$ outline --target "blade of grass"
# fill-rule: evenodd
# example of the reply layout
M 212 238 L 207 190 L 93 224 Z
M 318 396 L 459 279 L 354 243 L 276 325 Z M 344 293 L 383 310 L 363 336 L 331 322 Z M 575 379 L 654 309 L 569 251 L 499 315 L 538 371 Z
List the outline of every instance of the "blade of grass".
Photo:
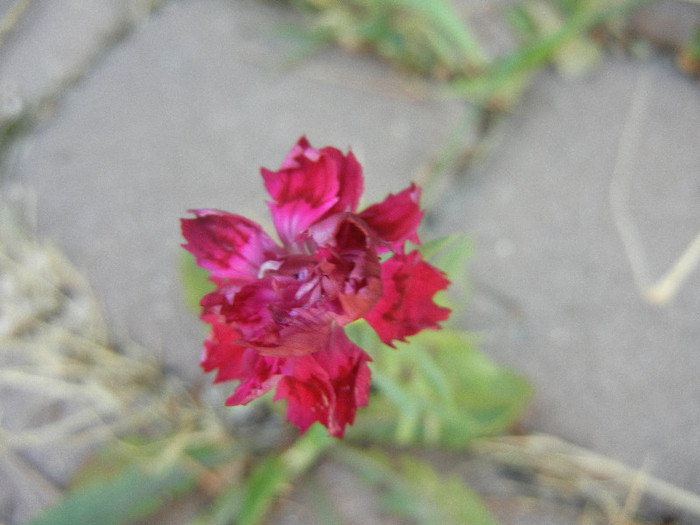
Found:
M 439 31 L 451 38 L 471 64 L 475 66 L 484 66 L 488 61 L 487 57 L 473 34 L 449 5 L 441 0 L 390 0 L 388 3 L 397 7 L 409 9 L 426 16 L 436 27 Z
M 374 399 L 365 413 L 394 421 L 394 441 L 403 444 L 442 445 L 454 448 L 464 448 L 472 438 L 502 432 L 511 427 L 529 401 L 532 387 L 523 377 L 492 362 L 480 353 L 466 334 L 443 329 L 439 331 L 427 331 L 412 337 L 410 343 L 401 344 L 398 351 L 379 353 L 372 364 L 373 386 L 379 397 Z M 357 434 L 381 440 L 386 440 L 386 425 L 379 427 L 381 435 L 374 436 L 372 427 L 363 426 L 359 417 Z M 389 402 L 393 409 L 382 408 L 384 414 L 374 414 L 372 406 L 379 401 Z
M 334 443 L 333 439 L 328 437 L 324 428 L 317 424 L 310 428 L 308 432 L 294 443 L 290 448 L 280 455 L 270 455 L 255 468 L 245 484 L 241 489 L 242 493 L 239 513 L 234 521 L 238 525 L 255 525 L 261 522 L 272 507 L 277 498 L 289 487 L 293 480 L 305 473 L 317 460 L 321 453 Z
M 548 36 L 544 36 L 531 44 L 495 62 L 491 68 L 485 73 L 472 78 L 464 78 L 453 81 L 450 86 L 454 93 L 468 97 L 479 103 L 486 104 L 505 87 L 511 86 L 513 82 L 529 74 L 536 68 L 545 64 L 562 45 L 572 38 L 585 32 L 597 24 L 648 4 L 654 0 L 627 0 L 621 4 L 603 9 L 581 9 L 573 14 L 560 30 Z

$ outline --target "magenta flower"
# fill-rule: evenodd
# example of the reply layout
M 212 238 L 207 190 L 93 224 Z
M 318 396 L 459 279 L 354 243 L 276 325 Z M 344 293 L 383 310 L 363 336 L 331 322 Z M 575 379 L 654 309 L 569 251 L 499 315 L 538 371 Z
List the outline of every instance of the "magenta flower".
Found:
M 347 338 L 343 326 L 360 318 L 365 318 L 385 344 L 391 345 L 427 328 L 437 329 L 450 311 L 433 303 L 433 296 L 449 284 L 443 273 L 424 261 L 418 251 L 406 252 L 406 242 L 420 243 L 416 232 L 423 213 L 419 208 L 420 189 L 414 185 L 360 212 L 356 211 L 363 186 L 362 168 L 350 151 L 346 156 L 331 146 L 316 151 L 303 136 L 285 159 L 279 171 L 261 170 L 266 188 L 273 200 L 268 203 L 281 246 L 268 236 L 259 225 L 243 217 L 216 210 L 192 210 L 196 218 L 182 219 L 182 234 L 200 266 L 208 270 L 217 288 L 202 299 L 202 319 L 213 327 L 205 343 L 201 364 L 206 372 L 218 369 L 215 381 L 240 381 L 226 405 L 245 404 L 276 387 L 275 400 L 288 399 L 287 419 L 304 432 L 317 420 L 334 436 L 342 438 L 347 424 L 352 424 L 358 407 L 367 406 L 370 381 L 369 356 Z

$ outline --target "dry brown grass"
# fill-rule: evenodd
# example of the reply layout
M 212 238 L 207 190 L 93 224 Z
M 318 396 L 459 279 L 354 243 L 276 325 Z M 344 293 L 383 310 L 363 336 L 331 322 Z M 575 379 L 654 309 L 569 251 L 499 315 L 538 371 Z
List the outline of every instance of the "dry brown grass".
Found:
M 0 484 L 0 518 L 20 523 L 60 497 L 63 488 L 83 461 L 96 450 L 125 435 L 142 434 L 155 436 L 177 434 L 182 443 L 189 434 L 222 432 L 216 415 L 196 404 L 177 377 L 165 377 L 159 365 L 144 349 L 131 345 L 117 349 L 113 346 L 98 303 L 85 280 L 56 247 L 39 241 L 21 225 L 16 214 L 7 206 L 0 206 Z

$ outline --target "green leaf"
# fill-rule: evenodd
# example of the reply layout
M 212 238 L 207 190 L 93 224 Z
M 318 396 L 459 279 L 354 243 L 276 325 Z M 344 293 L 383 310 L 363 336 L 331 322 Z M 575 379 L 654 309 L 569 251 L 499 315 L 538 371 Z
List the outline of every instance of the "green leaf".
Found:
M 436 297 L 436 303 L 455 309 L 458 305 L 451 302 L 456 300 L 463 301 L 467 295 L 469 282 L 466 269 L 467 263 L 472 253 L 472 245 L 468 236 L 461 234 L 455 234 L 431 241 L 422 245 L 418 248 L 424 258 L 444 272 L 452 283 L 446 292 L 440 292 Z
M 193 255 L 188 252 L 183 252 L 180 261 L 180 267 L 184 298 L 187 306 L 195 311 L 199 311 L 199 304 L 202 297 L 212 291 L 215 287 L 213 283 L 208 280 L 208 272 L 204 269 L 198 266 Z
M 77 488 L 57 504 L 32 521 L 30 525 L 69 525 L 93 523 L 104 525 L 120 525 L 149 516 L 175 497 L 191 490 L 197 484 L 193 472 L 189 471 L 181 461 L 173 461 L 160 465 L 132 465 L 111 478 L 96 482 L 86 486 Z
M 293 2 L 293 6 L 311 19 L 309 32 L 318 39 L 333 40 L 347 48 L 354 49 L 371 47 L 380 55 L 400 67 L 428 75 L 444 76 L 482 69 L 489 60 L 472 29 L 446 0 L 306 0 Z
M 281 457 L 273 455 L 268 457 L 255 467 L 242 489 L 242 500 L 239 514 L 236 523 L 240 525 L 252 525 L 260 523 L 276 499 L 284 490 L 291 481 L 291 473 L 284 463 Z
M 562 76 L 570 78 L 581 74 L 589 70 L 600 61 L 602 53 L 599 45 L 584 34 L 574 36 L 553 52 L 552 60 Z M 549 35 L 561 30 L 565 26 L 566 22 L 564 15 L 555 5 L 541 0 L 531 0 L 522 5 L 526 14 L 530 19 L 537 33 L 541 35 Z
M 441 445 L 464 449 L 472 438 L 506 432 L 518 419 L 531 397 L 531 387 L 528 381 L 518 374 L 494 363 L 477 350 L 471 338 L 466 334 L 457 331 L 441 330 L 423 332 L 411 338 L 409 343 L 400 344 L 397 351 L 384 350 L 373 355 L 372 370 L 375 395 L 367 408 L 360 411 L 354 428 L 347 434 L 351 438 L 366 438 L 384 440 L 390 437 L 400 444 Z M 365 329 L 355 325 L 352 332 L 361 332 Z
M 419 494 L 432 505 L 434 516 L 427 516 L 423 522 L 438 525 L 449 523 L 458 524 L 493 525 L 498 523 L 479 497 L 467 487 L 463 480 L 455 475 L 443 477 L 438 474 L 433 466 L 410 456 L 402 456 L 401 461 L 401 470 L 403 475 L 410 483 L 410 489 L 402 499 L 406 501 L 406 496 L 412 497 L 412 501 L 416 502 L 415 495 Z M 402 507 L 406 509 L 411 507 Z
M 479 496 L 472 491 L 461 478 L 454 474 L 446 476 L 439 474 L 433 466 L 414 457 L 402 456 L 396 461 L 392 461 L 384 454 L 377 450 L 359 452 L 346 446 L 335 450 L 334 455 L 357 472 L 366 482 L 375 487 L 381 498 L 385 509 L 388 513 L 426 525 L 497 525 L 498 521 L 490 512 Z
M 441 35 L 448 40 L 447 44 L 452 44 L 467 58 L 470 63 L 476 66 L 482 66 L 488 61 L 481 47 L 467 25 L 463 22 L 447 2 L 443 0 L 391 0 L 389 3 L 403 9 L 412 10 L 425 16 L 436 30 L 434 34 Z
M 169 438 L 138 444 L 131 444 L 121 441 L 104 449 L 77 474 L 76 480 L 80 483 L 72 487 L 63 499 L 33 520 L 30 525 L 70 525 L 81 524 L 118 525 L 130 523 L 148 517 L 176 498 L 197 488 L 200 475 L 208 469 L 240 457 L 240 449 L 230 442 L 221 443 L 218 436 L 192 446 L 187 445 L 187 436 L 175 435 Z
M 424 243 L 418 248 L 424 259 L 429 260 L 438 258 L 438 260 L 449 260 L 458 259 L 460 263 L 464 263 L 469 257 L 472 251 L 472 247 L 466 235 L 462 234 L 455 234 L 446 236 Z
M 577 2 L 578 7 L 565 21 L 559 30 L 549 34 L 542 34 L 532 42 L 497 60 L 484 73 L 471 77 L 464 77 L 453 81 L 451 85 L 455 93 L 462 95 L 482 105 L 506 108 L 515 102 L 535 70 L 548 62 L 568 43 L 588 31 L 597 24 L 633 10 L 653 1 L 651 0 L 625 0 L 618 3 L 609 3 L 601 2 L 601 7 L 594 6 L 588 2 Z
M 243 486 L 238 489 L 242 492 L 239 513 L 234 521 L 238 525 L 254 525 L 261 522 L 276 500 L 291 484 L 294 480 L 307 471 L 316 461 L 322 452 L 335 442 L 327 436 L 325 428 L 316 423 L 287 450 L 282 455 L 270 455 L 257 465 Z
M 384 345 L 370 325 L 363 319 L 359 319 L 347 325 L 344 328 L 346 334 L 351 341 L 364 350 L 372 355 L 378 350 L 390 352 L 394 350 Z

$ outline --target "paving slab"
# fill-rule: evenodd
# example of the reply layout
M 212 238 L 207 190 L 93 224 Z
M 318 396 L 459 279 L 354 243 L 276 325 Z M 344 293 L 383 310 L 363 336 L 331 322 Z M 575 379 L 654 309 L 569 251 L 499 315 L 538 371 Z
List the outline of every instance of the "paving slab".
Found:
M 365 166 L 367 200 L 375 201 L 408 185 L 417 167 L 438 148 L 460 116 L 460 103 L 417 102 L 406 92 L 399 77 L 388 78 L 382 64 L 334 51 L 293 68 L 288 64 L 295 44 L 270 36 L 290 21 L 284 11 L 248 2 L 209 1 L 169 3 L 98 66 L 87 79 L 69 92 L 44 130 L 31 136 L 23 145 L 21 157 L 10 170 L 12 179 L 36 191 L 39 230 L 56 239 L 91 277 L 116 330 L 161 353 L 164 362 L 188 378 L 202 378 L 197 363 L 202 336 L 201 327 L 183 307 L 178 272 L 182 241 L 178 222 L 191 208 L 218 208 L 246 215 L 262 223 L 270 223 L 259 166 L 276 168 L 302 133 L 318 146 L 331 145 L 352 150 Z
M 123 37 L 144 19 L 160 3 L 156 0 L 108 0 L 92 1 L 64 0 L 60 5 L 50 6 L 30 0 L 2 0 L 0 4 L 0 16 L 4 25 L 0 40 L 0 122 L 59 94 L 67 86 L 81 77 L 100 56 L 104 50 Z
M 643 298 L 636 285 L 631 266 L 648 265 L 650 281 L 665 274 L 700 230 L 700 152 L 695 146 L 700 140 L 700 100 L 697 82 L 682 76 L 667 59 L 639 62 L 610 59 L 586 81 L 567 83 L 549 73 L 541 75 L 517 112 L 507 122 L 498 147 L 485 163 L 467 174 L 445 209 L 443 226 L 449 231 L 467 231 L 473 236 L 475 248 L 470 270 L 474 291 L 472 307 L 465 318 L 465 324 L 483 334 L 483 345 L 490 355 L 525 372 L 537 384 L 537 398 L 528 422 L 532 428 L 552 433 L 620 459 L 693 490 L 700 491 L 700 395 L 698 342 L 700 338 L 700 271 L 693 271 L 673 299 L 664 305 L 652 305 Z M 641 250 L 630 260 L 623 240 L 637 236 Z M 632 98 L 638 99 L 637 116 L 631 114 Z
M 642 62 L 610 58 L 587 79 L 567 83 L 548 71 L 540 75 L 516 112 L 504 120 L 498 142 L 488 160 L 457 179 L 434 213 L 433 234 L 467 231 L 474 238 L 475 252 L 470 268 L 473 289 L 472 306 L 462 319 L 465 328 L 480 332 L 489 355 L 526 373 L 535 382 L 537 395 L 525 425 L 534 430 L 551 432 L 700 493 L 700 382 L 696 380 L 700 366 L 700 271 L 692 273 L 675 298 L 663 306 L 650 305 L 640 296 L 631 267 L 615 212 L 620 207 L 639 233 L 644 258 L 654 279 L 666 272 L 700 228 L 699 183 L 700 100 L 697 83 L 683 77 L 662 57 Z M 425 98 L 376 60 L 330 51 L 293 64 L 294 43 L 273 35 L 294 16 L 269 3 L 248 1 L 198 0 L 166 3 L 103 56 L 99 64 L 61 98 L 50 121 L 19 143 L 3 167 L 3 189 L 19 184 L 36 195 L 36 219 L 40 234 L 55 239 L 91 280 L 115 331 L 156 351 L 166 365 L 191 382 L 204 381 L 197 365 L 203 329 L 183 305 L 178 274 L 181 241 L 178 222 L 188 208 L 217 207 L 269 224 L 258 167 L 275 168 L 302 132 L 317 146 L 351 147 L 365 168 L 368 203 L 406 186 L 459 122 L 464 108 L 459 102 Z M 1 62 L 2 80 L 13 78 L 22 99 L 32 100 L 48 89 L 31 87 L 53 77 L 46 71 L 25 84 L 21 62 Z M 29 24 L 31 33 L 17 32 L 1 53 L 22 53 L 36 42 L 41 56 L 61 46 L 45 46 Z M 94 35 L 108 34 L 121 18 L 103 12 L 111 24 L 94 23 Z M 52 20 L 48 3 L 35 3 L 36 20 Z M 620 142 L 632 119 L 634 132 L 621 149 L 631 163 L 620 163 Z M 629 112 L 635 95 L 640 100 L 638 117 Z M 611 184 L 618 190 L 611 204 Z

